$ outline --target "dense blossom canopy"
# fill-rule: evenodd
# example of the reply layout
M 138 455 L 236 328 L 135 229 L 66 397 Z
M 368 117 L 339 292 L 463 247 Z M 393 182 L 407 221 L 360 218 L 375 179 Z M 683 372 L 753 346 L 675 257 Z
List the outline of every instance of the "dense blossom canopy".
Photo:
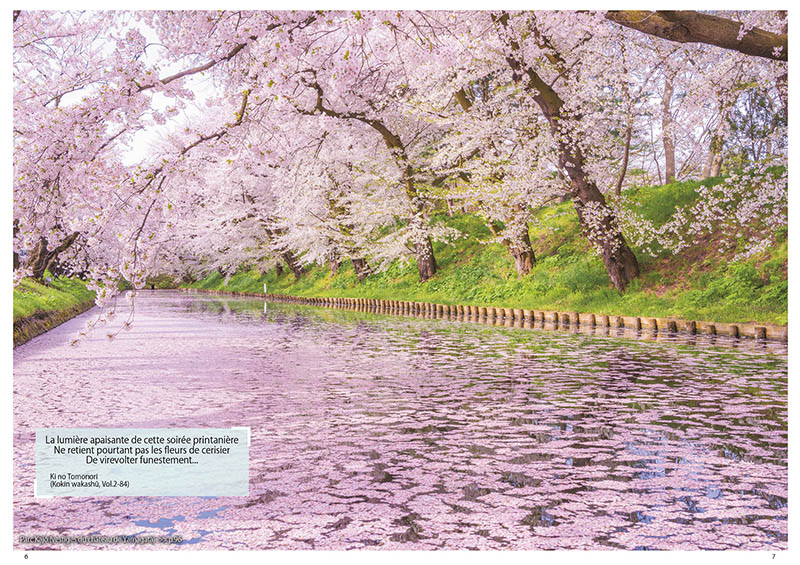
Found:
M 535 209 L 555 199 L 572 199 L 587 237 L 606 263 L 612 283 L 620 289 L 639 271 L 632 255 L 624 255 L 629 241 L 680 252 L 692 243 L 679 235 L 724 229 L 740 230 L 756 220 L 770 227 L 753 240 L 750 251 L 763 247 L 786 222 L 787 80 L 786 50 L 775 52 L 782 61 L 703 43 L 671 41 L 618 23 L 621 17 L 603 12 L 472 12 L 290 11 L 24 12 L 14 14 L 14 228 L 15 280 L 56 267 L 91 278 L 100 302 L 108 300 L 122 277 L 138 288 L 153 274 L 198 277 L 217 269 L 228 274 L 245 265 L 266 270 L 280 261 L 300 274 L 304 264 L 354 260 L 375 270 L 399 258 L 417 261 L 423 281 L 436 273 L 431 243 L 464 236 L 436 221 L 436 210 L 458 207 L 481 215 L 498 241 L 507 245 L 521 273 L 534 258 L 526 230 Z M 625 186 L 702 177 L 726 173 L 724 184 L 707 192 L 695 210 L 679 210 L 664 226 L 654 227 L 621 206 Z M 715 17 L 738 23 L 738 37 L 786 34 L 786 12 L 716 12 Z

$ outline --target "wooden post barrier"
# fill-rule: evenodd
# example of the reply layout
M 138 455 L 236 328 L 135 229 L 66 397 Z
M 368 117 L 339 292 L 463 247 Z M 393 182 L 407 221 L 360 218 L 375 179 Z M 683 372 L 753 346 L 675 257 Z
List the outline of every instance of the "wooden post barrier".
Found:
M 240 297 L 255 297 L 277 302 L 313 305 L 322 307 L 343 308 L 390 313 L 416 315 L 432 318 L 444 318 L 461 320 L 482 321 L 498 326 L 534 327 L 538 321 L 543 328 L 546 323 L 552 323 L 555 328 L 605 328 L 607 335 L 610 328 L 625 328 L 640 331 L 644 329 L 653 334 L 661 333 L 716 336 L 720 335 L 735 338 L 750 338 L 760 341 L 788 341 L 788 326 L 750 323 L 726 323 L 668 318 L 655 318 L 572 312 L 544 311 L 500 307 L 444 304 L 371 298 L 339 297 L 309 297 L 279 294 L 264 292 L 230 291 L 210 289 L 180 288 L 182 292 L 198 294 L 229 295 Z

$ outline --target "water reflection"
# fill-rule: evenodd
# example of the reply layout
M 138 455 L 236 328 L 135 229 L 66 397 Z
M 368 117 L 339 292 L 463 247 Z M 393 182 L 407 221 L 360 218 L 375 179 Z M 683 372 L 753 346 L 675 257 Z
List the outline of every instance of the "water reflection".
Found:
M 195 548 L 352 548 L 661 549 L 786 548 L 787 535 L 787 345 L 744 340 L 735 348 L 718 345 L 731 338 L 658 334 L 650 342 L 618 338 L 619 329 L 571 328 L 555 331 L 471 324 L 239 299 L 154 293 L 138 300 L 135 327 L 111 343 L 98 336 L 77 348 L 68 348 L 69 326 L 41 337 L 15 351 L 15 532 L 178 533 Z M 129 427 L 251 426 L 251 495 L 246 498 L 139 498 L 43 500 L 31 498 L 33 428 L 109 425 Z

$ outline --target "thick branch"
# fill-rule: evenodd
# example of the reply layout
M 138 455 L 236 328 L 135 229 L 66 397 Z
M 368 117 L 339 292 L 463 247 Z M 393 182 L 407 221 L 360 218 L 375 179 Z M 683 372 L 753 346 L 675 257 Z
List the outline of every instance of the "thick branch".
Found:
M 769 32 L 758 28 L 751 29 L 739 40 L 738 38 L 742 24 L 738 22 L 724 18 L 694 11 L 648 11 L 624 10 L 624 11 L 607 11 L 606 18 L 623 26 L 654 36 L 681 43 L 703 43 L 737 51 L 744 54 L 782 61 L 788 61 L 788 35 Z M 775 48 L 780 48 L 777 54 Z
M 343 119 L 351 119 L 359 121 L 370 126 L 381 134 L 387 147 L 391 150 L 404 150 L 404 147 L 400 139 L 393 133 L 378 119 L 368 118 L 363 112 L 339 112 L 324 106 L 323 101 L 324 94 L 321 86 L 316 82 L 303 81 L 305 84 L 315 90 L 317 97 L 314 110 L 310 111 L 305 111 L 297 107 L 298 111 L 304 114 L 313 115 L 318 112 L 328 116 Z
M 471 109 L 472 103 L 467 96 L 467 95 L 463 88 L 462 88 L 455 92 L 455 97 L 457 101 L 464 111 L 467 112 Z

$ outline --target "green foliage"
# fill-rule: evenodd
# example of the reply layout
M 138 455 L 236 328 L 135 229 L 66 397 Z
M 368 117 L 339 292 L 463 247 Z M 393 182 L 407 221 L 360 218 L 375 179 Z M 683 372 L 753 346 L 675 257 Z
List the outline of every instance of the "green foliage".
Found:
M 719 176 L 701 181 L 693 181 L 676 182 L 661 186 L 636 187 L 625 192 L 624 195 L 633 209 L 658 226 L 662 225 L 668 221 L 678 208 L 686 208 L 695 203 L 698 197 L 696 188 L 701 185 L 710 187 L 720 183 L 723 179 Z
M 716 276 L 703 275 L 700 282 L 704 284 L 704 288 L 688 291 L 685 299 L 694 306 L 701 306 L 708 303 L 726 301 L 731 304 L 744 305 L 756 302 L 760 297 L 760 291 L 763 285 L 754 266 L 748 263 L 734 263 L 722 272 L 715 273 Z
M 643 269 L 642 275 L 623 293 L 616 291 L 610 284 L 602 262 L 582 235 L 572 203 L 568 202 L 539 209 L 531 223 L 530 234 L 537 261 L 530 275 L 518 278 L 512 259 L 503 245 L 489 242 L 492 237 L 481 218 L 470 214 L 453 217 L 442 215 L 433 218 L 467 234 L 450 245 L 435 242 L 434 249 L 440 272 L 426 283 L 419 283 L 414 261 L 396 261 L 383 272 L 372 274 L 361 284 L 349 262 L 344 262 L 334 277 L 326 266 L 315 265 L 297 282 L 288 270 L 278 278 L 273 270 L 265 276 L 253 271 L 236 273 L 224 287 L 224 278 L 217 272 L 191 286 L 261 293 L 266 282 L 268 292 L 302 296 L 379 298 L 454 304 L 491 305 L 515 308 L 588 312 L 613 315 L 665 317 L 669 316 L 723 322 L 757 322 L 786 324 L 787 318 L 788 285 L 786 272 L 788 249 L 786 233 L 781 233 L 775 246 L 743 261 L 733 262 L 731 255 L 719 254 L 713 239 L 676 256 L 649 258 L 634 247 Z M 667 221 L 677 208 L 688 208 L 699 197 L 695 189 L 701 184 L 712 187 L 722 179 L 716 178 L 701 182 L 689 181 L 654 187 L 639 187 L 625 192 L 622 203 L 658 226 Z

